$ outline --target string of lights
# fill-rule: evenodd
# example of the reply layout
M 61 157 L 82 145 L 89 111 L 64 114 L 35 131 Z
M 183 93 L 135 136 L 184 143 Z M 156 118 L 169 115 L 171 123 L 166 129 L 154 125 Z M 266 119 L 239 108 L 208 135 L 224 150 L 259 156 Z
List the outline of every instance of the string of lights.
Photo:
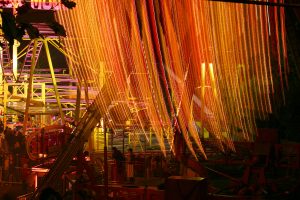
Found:
M 108 0 L 94 1 L 78 0 L 76 9 L 57 11 L 57 18 L 66 28 L 68 35 L 63 41 L 66 46 L 76 57 L 69 60 L 69 66 L 73 75 L 87 87 L 96 87 L 100 90 L 104 83 L 109 90 L 102 95 L 100 111 L 111 116 L 110 121 L 112 129 L 128 121 L 140 127 L 145 133 L 151 128 L 164 152 L 166 139 L 172 147 L 175 133 L 171 131 L 176 121 L 189 149 L 194 156 L 199 152 L 205 156 L 205 152 L 201 142 L 205 129 L 209 132 L 210 137 L 216 141 L 215 145 L 222 150 L 229 149 L 234 150 L 233 140 L 254 140 L 257 131 L 255 119 L 266 119 L 272 111 L 272 100 L 275 91 L 280 90 L 283 101 L 286 76 L 288 72 L 287 56 L 285 43 L 284 14 L 283 8 L 198 0 L 179 1 L 133 0 Z M 284 3 L 281 1 L 272 1 L 272 3 Z

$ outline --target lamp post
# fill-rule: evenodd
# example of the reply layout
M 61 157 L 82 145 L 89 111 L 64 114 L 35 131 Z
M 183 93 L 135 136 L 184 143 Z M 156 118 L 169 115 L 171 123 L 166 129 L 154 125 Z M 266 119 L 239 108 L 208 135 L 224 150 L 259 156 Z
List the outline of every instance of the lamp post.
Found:
M 104 192 L 105 198 L 103 199 L 108 200 L 108 170 L 107 153 L 107 143 L 106 141 L 107 135 L 106 131 L 107 132 L 106 124 L 104 120 L 105 119 L 102 119 L 102 123 L 104 138 Z

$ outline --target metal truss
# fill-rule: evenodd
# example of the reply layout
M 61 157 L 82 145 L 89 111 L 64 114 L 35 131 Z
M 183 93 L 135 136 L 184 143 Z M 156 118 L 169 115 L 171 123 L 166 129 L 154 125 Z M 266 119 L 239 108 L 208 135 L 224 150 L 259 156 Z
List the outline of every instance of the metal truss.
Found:
M 64 50 L 58 45 L 58 37 L 53 37 L 40 38 L 31 40 L 27 46 L 19 53 L 18 57 L 19 61 L 22 60 L 20 69 L 15 72 L 14 73 L 13 64 L 7 42 L 6 44 L 0 51 L 1 59 L 0 86 L 0 104 L 3 108 L 3 121 L 6 122 L 6 116 L 9 110 L 24 115 L 24 127 L 27 127 L 30 116 L 41 115 L 39 124 L 49 125 L 53 123 L 42 116 L 53 115 L 59 116 L 61 123 L 65 124 L 65 118 L 68 120 L 74 117 L 75 110 L 81 110 L 86 108 L 85 92 L 82 92 L 83 95 L 78 97 L 77 88 L 77 81 L 68 74 L 66 68 L 65 70 L 56 68 L 53 64 L 52 57 L 50 51 L 49 44 L 60 51 L 61 53 L 66 54 Z M 46 54 L 48 64 L 48 68 L 39 69 L 35 68 L 43 47 Z M 88 90 L 90 99 L 93 99 L 93 92 Z M 80 103 L 75 104 L 79 97 Z

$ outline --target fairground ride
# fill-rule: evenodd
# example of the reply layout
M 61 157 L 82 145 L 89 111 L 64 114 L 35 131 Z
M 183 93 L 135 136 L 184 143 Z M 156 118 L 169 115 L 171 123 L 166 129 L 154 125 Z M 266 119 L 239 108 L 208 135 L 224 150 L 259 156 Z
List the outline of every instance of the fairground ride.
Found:
M 148 133 L 152 130 L 164 155 L 168 143 L 171 152 L 179 159 L 183 160 L 183 146 L 195 160 L 208 158 L 203 144 L 206 138 L 212 139 L 212 145 L 222 152 L 238 152 L 234 144 L 237 141 L 253 142 L 258 134 L 256 123 L 257 119 L 265 120 L 281 106 L 286 103 L 285 90 L 288 86 L 288 75 L 290 71 L 287 48 L 285 25 L 285 4 L 280 3 L 269 6 L 267 0 L 261 5 L 255 5 L 253 1 L 244 1 L 250 4 L 241 4 L 207 0 L 193 1 L 117 1 L 88 1 L 78 0 L 76 8 L 71 10 L 59 10 L 55 12 L 55 18 L 66 27 L 67 38 L 58 38 L 46 24 L 36 23 L 32 25 L 39 29 L 43 36 L 30 41 L 24 55 L 23 67 L 18 69 L 17 54 L 13 53 L 13 59 L 7 59 L 4 63 L 8 50 L 7 45 L 2 49 L 3 89 L 3 106 L 5 117 L 9 108 L 24 113 L 23 127 L 27 130 L 32 115 L 36 116 L 36 123 L 46 125 L 54 121 L 46 119 L 51 115 L 37 115 L 37 113 L 53 113 L 60 118 L 60 123 L 64 124 L 68 115 L 74 116 L 76 125 L 71 134 L 68 145 L 59 155 L 40 187 L 36 189 L 33 196 L 37 197 L 42 188 L 55 183 L 90 135 L 96 125 L 103 121 L 104 134 L 108 126 L 113 132 L 122 129 L 123 133 L 130 124 L 132 131 L 139 131 L 149 141 Z M 67 73 L 59 77 L 53 64 L 49 44 L 56 48 L 66 56 L 68 64 Z M 48 73 L 35 73 L 36 65 L 43 45 L 48 63 Z M 53 10 L 56 6 L 49 6 L 49 0 L 46 7 Z M 16 52 L 17 42 L 10 51 Z M 80 112 L 80 108 L 86 108 L 86 112 Z

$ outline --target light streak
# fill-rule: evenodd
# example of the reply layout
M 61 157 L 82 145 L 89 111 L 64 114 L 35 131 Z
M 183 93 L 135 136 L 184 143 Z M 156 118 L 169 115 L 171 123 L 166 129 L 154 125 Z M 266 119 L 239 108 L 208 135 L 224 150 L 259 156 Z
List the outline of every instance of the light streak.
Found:
M 201 0 L 171 1 L 143 0 L 139 1 L 129 0 L 76 0 L 77 8 L 70 10 L 61 10 L 57 12 L 57 17 L 67 30 L 69 36 L 63 41 L 68 50 L 68 55 L 76 55 L 69 59 L 69 65 L 75 77 L 87 86 L 96 87 L 100 90 L 104 82 L 109 89 L 103 96 L 99 110 L 107 114 L 108 107 L 113 102 L 120 101 L 125 102 L 110 110 L 112 129 L 116 124 L 123 123 L 130 119 L 134 119 L 135 131 L 146 132 L 145 125 L 150 124 L 151 131 L 155 134 L 163 152 L 165 152 L 165 139 L 173 149 L 174 136 L 170 133 L 175 118 L 178 123 L 189 150 L 196 157 L 198 151 L 206 157 L 202 144 L 204 131 L 208 131 L 211 138 L 215 139 L 215 145 L 222 150 L 229 149 L 234 150 L 233 140 L 254 140 L 256 133 L 255 119 L 266 119 L 273 109 L 271 99 L 278 89 L 282 90 L 284 82 L 283 72 L 288 73 L 288 64 L 286 60 L 286 54 L 284 22 L 284 14 L 281 8 L 279 13 L 274 7 L 206 1 Z M 277 70 L 272 69 L 271 57 L 278 55 L 275 63 Z M 138 102 L 142 102 L 147 106 L 140 109 Z M 201 130 L 197 129 L 195 122 L 201 123 Z M 282 5 L 284 1 L 272 1 Z M 283 98 L 285 91 L 279 91 Z M 108 79 L 105 72 L 110 72 Z M 280 21 L 276 20 L 280 13 Z M 281 49 L 284 55 L 279 55 Z M 197 145 L 195 149 L 193 143 Z M 167 133 L 168 137 L 164 138 Z

